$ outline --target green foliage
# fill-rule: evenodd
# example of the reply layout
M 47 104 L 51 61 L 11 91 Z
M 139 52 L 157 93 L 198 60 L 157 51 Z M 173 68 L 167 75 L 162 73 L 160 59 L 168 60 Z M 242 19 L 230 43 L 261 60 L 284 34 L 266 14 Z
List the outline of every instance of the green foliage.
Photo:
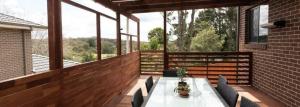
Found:
M 142 41 L 140 45 L 142 45 L 140 47 L 142 51 L 149 50 L 150 50 L 149 43 L 145 42 L 142 43 Z
M 94 38 L 65 38 L 63 43 L 64 59 L 72 60 L 78 62 L 85 63 L 83 62 L 88 62 L 96 60 L 97 57 L 96 52 L 96 39 Z
M 191 47 L 193 51 L 208 52 L 212 52 L 221 51 L 222 48 L 224 43 L 224 37 L 221 37 L 215 33 L 215 31 L 213 27 L 209 27 L 207 28 L 202 30 L 198 33 L 196 37 L 193 38 L 191 45 Z
M 160 46 L 159 42 L 159 38 L 155 36 L 151 38 L 149 43 L 150 49 L 151 50 L 158 50 Z
M 102 40 L 101 46 L 102 44 L 101 49 L 102 54 L 111 54 L 116 53 L 116 44 L 115 46 L 114 42 L 106 40 L 107 41 L 104 41 Z
M 217 35 L 221 36 L 219 37 L 224 37 L 224 44 L 222 45 L 222 49 L 219 51 L 235 51 L 236 49 L 236 36 L 237 30 L 236 32 L 237 22 L 237 8 L 233 7 L 230 7 L 226 8 L 216 8 L 204 9 L 204 11 L 200 11 L 197 18 L 196 19 L 196 25 L 197 29 L 205 29 L 205 26 L 201 26 L 202 21 L 203 22 L 206 22 L 213 26 Z
M 163 44 L 163 39 L 164 31 L 161 27 L 157 27 L 153 29 L 148 33 L 148 39 L 151 40 L 151 38 L 156 37 L 158 39 L 158 43 L 161 44 Z
M 212 31 L 204 32 L 203 30 L 211 29 L 212 26 L 214 30 L 214 35 L 218 37 L 220 42 L 215 44 L 218 46 L 212 46 L 213 44 L 210 45 L 203 50 L 208 50 L 212 51 L 216 50 L 221 51 L 235 51 L 236 49 L 236 36 L 237 30 L 236 32 L 237 22 L 237 8 L 233 7 L 229 7 L 227 8 L 214 8 L 199 10 L 183 10 L 167 12 L 167 22 L 170 26 L 171 24 L 170 34 L 175 35 L 177 39 L 174 41 L 169 41 L 168 47 L 168 51 L 190 51 L 191 49 L 194 51 L 196 50 L 191 48 L 192 38 L 193 40 L 197 36 L 199 36 L 199 32 L 210 33 L 212 33 Z M 194 14 L 198 12 L 199 12 L 198 16 L 194 16 L 196 15 Z M 222 43 L 221 48 L 219 50 L 221 42 Z M 216 40 L 216 37 L 211 38 Z M 196 45 L 197 44 L 194 44 L 194 49 Z M 176 16 L 174 13 L 177 12 Z M 197 37 L 198 39 L 201 37 Z M 212 37 L 212 35 L 209 36 Z M 199 46 L 199 41 L 198 44 Z
M 141 50 L 161 50 L 163 47 L 162 48 L 163 44 L 163 36 L 164 30 L 162 28 L 158 27 L 153 29 L 148 33 L 148 37 L 149 41 L 148 43 L 141 43 L 141 47 L 140 45 Z
M 177 73 L 176 71 L 178 77 L 182 79 L 182 78 L 186 77 L 187 73 L 186 68 L 181 68 L 177 69 Z
M 82 63 L 86 62 L 95 61 L 97 58 L 97 52 L 96 37 L 92 37 L 88 38 L 64 38 L 63 41 L 63 51 L 64 59 L 70 60 Z M 115 56 L 116 50 L 116 43 L 114 39 L 102 39 L 101 42 L 101 46 L 102 58 L 106 58 L 110 57 Z
M 169 33 L 177 36 L 177 40 L 173 42 L 177 45 L 176 46 L 175 51 L 190 51 L 191 40 L 196 34 L 197 30 L 195 29 L 194 28 L 195 22 L 194 20 L 196 11 L 192 9 L 190 14 L 189 11 L 185 10 L 184 10 L 175 11 L 177 12 L 177 15 L 175 16 L 172 15 L 174 12 L 168 12 L 167 15 L 167 21 L 172 27 L 170 32 L 172 33 Z M 190 22 L 187 22 L 188 18 L 190 18 Z M 178 22 L 175 22 L 176 21 Z M 169 50 L 170 52 L 170 49 Z

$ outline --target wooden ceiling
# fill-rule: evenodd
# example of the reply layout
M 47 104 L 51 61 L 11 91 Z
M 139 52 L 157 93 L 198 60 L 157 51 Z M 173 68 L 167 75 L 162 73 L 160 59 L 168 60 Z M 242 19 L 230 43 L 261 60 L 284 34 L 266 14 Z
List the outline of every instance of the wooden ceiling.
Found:
M 240 6 L 248 5 L 260 0 L 94 0 L 114 10 L 118 9 L 127 13 L 138 13 L 151 12 L 166 11 L 173 10 L 192 9 L 211 8 L 221 7 Z

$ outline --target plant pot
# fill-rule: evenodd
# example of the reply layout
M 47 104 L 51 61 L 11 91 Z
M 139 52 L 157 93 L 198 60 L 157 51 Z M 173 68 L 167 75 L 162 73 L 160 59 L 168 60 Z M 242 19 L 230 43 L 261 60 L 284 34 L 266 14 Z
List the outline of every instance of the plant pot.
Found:
M 181 86 L 179 85 L 183 86 L 187 85 L 187 82 L 181 81 L 182 82 L 178 82 L 178 86 Z
M 186 97 L 189 96 L 189 91 L 183 90 L 179 90 L 178 92 L 180 96 Z

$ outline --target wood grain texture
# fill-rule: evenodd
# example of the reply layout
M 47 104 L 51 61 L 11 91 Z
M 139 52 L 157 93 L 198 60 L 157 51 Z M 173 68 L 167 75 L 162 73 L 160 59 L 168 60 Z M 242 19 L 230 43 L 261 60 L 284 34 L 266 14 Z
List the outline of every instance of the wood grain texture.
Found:
M 171 11 L 176 10 L 182 10 L 197 9 L 210 8 L 227 7 L 240 6 L 249 5 L 256 2 L 261 1 L 259 0 L 140 0 L 136 1 L 130 0 L 94 0 L 97 2 L 108 7 L 109 7 L 114 10 L 118 8 L 123 11 L 129 13 L 136 13 L 155 12 Z
M 131 82 L 138 78 L 139 74 L 139 52 L 132 53 L 100 61 L 91 62 L 84 64 L 63 69 L 62 71 L 55 70 L 50 72 L 46 72 L 14 79 L 6 81 L 0 82 L 0 107 L 68 107 L 102 107 L 105 103 L 109 102 L 111 98 L 115 96 L 120 95 L 127 87 Z
M 228 84 L 243 85 L 251 85 L 252 72 L 251 74 L 252 68 L 252 52 L 168 52 L 165 55 L 164 52 L 165 51 L 141 51 L 141 75 L 162 75 L 164 69 L 176 69 L 177 67 L 182 68 L 186 68 L 189 76 L 196 77 L 204 77 L 209 79 L 212 84 L 217 84 L 218 75 L 224 75 L 228 80 Z M 164 58 L 164 55 L 167 57 L 168 58 Z

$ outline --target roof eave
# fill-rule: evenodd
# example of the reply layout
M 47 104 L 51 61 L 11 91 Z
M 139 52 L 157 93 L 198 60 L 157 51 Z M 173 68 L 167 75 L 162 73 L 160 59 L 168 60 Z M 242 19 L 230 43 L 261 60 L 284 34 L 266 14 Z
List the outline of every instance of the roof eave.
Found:
M 41 25 L 41 26 L 27 25 L 21 24 L 9 23 L 5 23 L 1 22 L 0 24 L 0 28 L 16 29 L 29 30 L 36 29 L 40 29 L 45 30 L 49 28 L 46 26 Z

